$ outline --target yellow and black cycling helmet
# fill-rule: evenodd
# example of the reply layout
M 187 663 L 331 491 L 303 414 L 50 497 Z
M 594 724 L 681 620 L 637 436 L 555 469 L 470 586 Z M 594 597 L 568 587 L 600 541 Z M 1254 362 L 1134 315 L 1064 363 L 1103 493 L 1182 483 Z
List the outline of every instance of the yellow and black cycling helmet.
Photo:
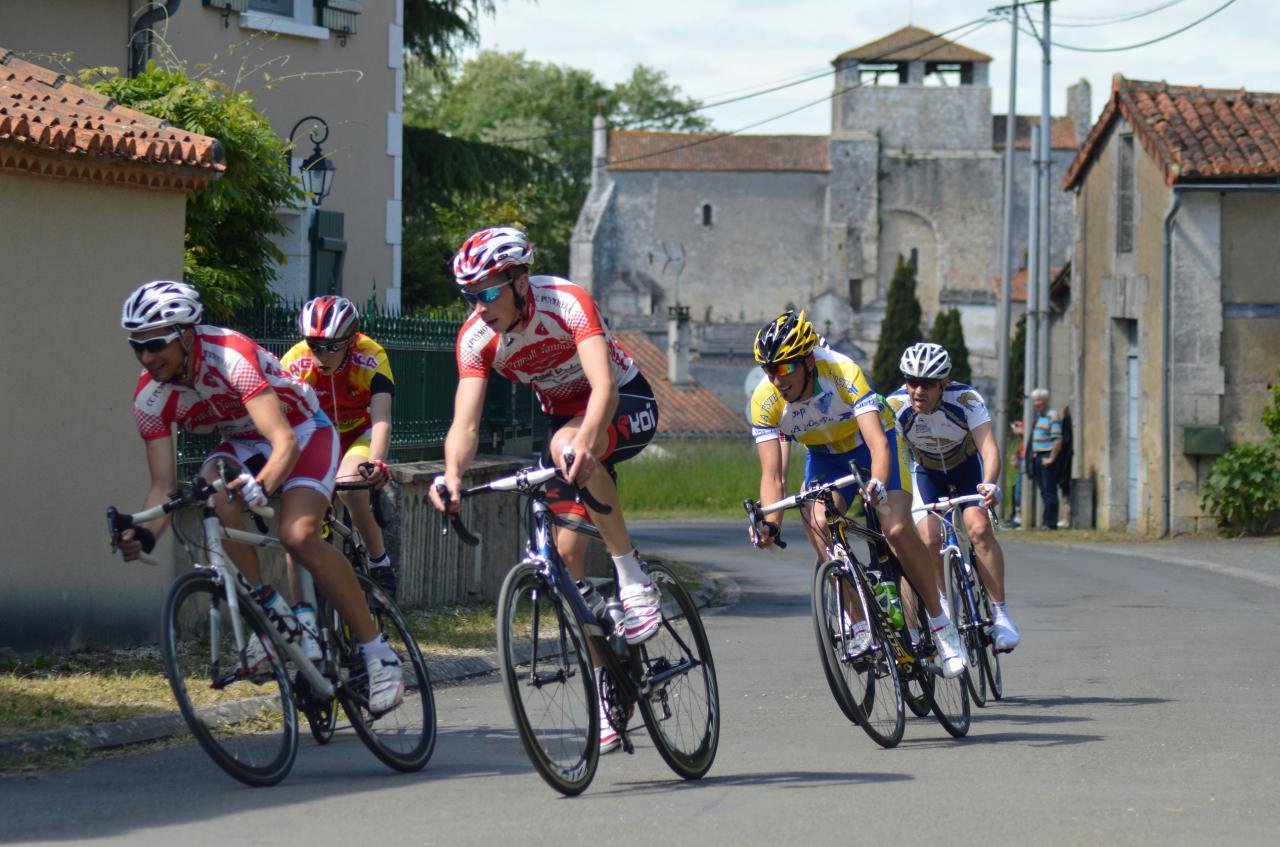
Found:
M 757 334 L 754 345 L 754 354 L 756 362 L 762 365 L 777 363 L 799 359 L 809 355 L 817 344 L 818 338 L 811 323 L 806 320 L 804 311 L 797 312 L 789 310 L 764 326 Z

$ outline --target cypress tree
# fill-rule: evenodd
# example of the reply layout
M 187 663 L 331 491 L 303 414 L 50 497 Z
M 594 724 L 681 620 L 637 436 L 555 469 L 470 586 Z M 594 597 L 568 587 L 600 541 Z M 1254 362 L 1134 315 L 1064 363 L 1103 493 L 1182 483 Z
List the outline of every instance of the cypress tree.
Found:
M 879 340 L 871 374 L 875 389 L 887 395 L 901 385 L 901 376 L 898 365 L 902 352 L 909 346 L 923 340 L 920 327 L 922 318 L 922 310 L 915 295 L 916 281 L 914 269 L 899 253 L 895 271 L 886 297 L 886 310 L 881 326 Z
M 972 372 L 959 309 L 953 308 L 939 312 L 930 335 L 931 341 L 944 347 L 948 352 L 952 361 L 951 379 L 956 382 L 971 384 Z
M 1017 322 L 1016 330 L 1010 343 L 1009 364 L 1010 375 L 1006 403 L 1006 413 L 1010 420 L 1023 416 L 1023 405 L 1025 370 L 1026 324 L 1025 316 Z

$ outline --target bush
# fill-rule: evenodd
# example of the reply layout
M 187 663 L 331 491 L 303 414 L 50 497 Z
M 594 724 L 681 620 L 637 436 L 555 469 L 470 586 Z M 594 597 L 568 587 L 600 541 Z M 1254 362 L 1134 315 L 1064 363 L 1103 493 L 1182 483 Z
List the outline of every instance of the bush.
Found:
M 1201 507 L 1212 514 L 1222 528 L 1237 534 L 1259 535 L 1268 532 L 1280 520 L 1280 455 L 1273 443 L 1236 445 L 1214 461 L 1201 495 Z

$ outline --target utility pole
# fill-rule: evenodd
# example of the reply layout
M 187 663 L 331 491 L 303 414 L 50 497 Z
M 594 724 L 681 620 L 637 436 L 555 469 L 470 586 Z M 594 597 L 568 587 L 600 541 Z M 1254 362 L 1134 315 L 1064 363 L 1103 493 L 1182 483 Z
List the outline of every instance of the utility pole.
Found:
M 1024 362 L 1023 409 L 1024 430 L 1023 437 L 1024 472 L 1032 467 L 1034 456 L 1031 446 L 1032 429 L 1035 418 L 1030 396 L 1037 383 L 1036 363 L 1039 346 L 1039 323 L 1037 319 L 1040 289 L 1036 279 L 1040 250 L 1039 240 L 1040 230 L 1038 218 L 1041 210 L 1039 164 L 1041 127 L 1032 125 L 1030 138 L 1031 172 L 1029 180 L 1028 227 L 1028 259 L 1026 271 L 1026 309 L 1024 314 L 1026 337 Z M 1021 507 L 1023 527 L 1029 529 L 1036 525 L 1036 492 L 1033 480 L 1024 481 Z
M 1012 227 L 1015 176 L 1014 171 L 1014 156 L 1016 140 L 1016 101 L 1019 3 L 1015 0 L 1010 9 L 1011 40 L 1009 95 L 1005 137 L 1003 215 L 1002 220 L 1001 245 L 1002 276 L 997 329 L 998 376 L 996 406 L 996 436 L 1002 461 L 1006 460 L 1009 434 L 1009 410 L 1007 406 L 1010 379 L 1011 295 L 1011 281 L 1013 272 Z
M 1051 200 L 1050 171 L 1051 156 L 1052 118 L 1050 109 L 1051 49 L 1050 36 L 1051 2 L 1043 2 L 1043 29 L 1041 41 L 1043 59 L 1042 68 L 1040 162 L 1041 195 L 1039 261 L 1036 280 L 1039 290 L 1037 321 L 1039 325 L 1039 347 L 1036 362 L 1037 383 L 1041 387 L 1048 388 L 1050 375 L 1049 338 L 1049 305 L 1051 226 L 1050 212 Z

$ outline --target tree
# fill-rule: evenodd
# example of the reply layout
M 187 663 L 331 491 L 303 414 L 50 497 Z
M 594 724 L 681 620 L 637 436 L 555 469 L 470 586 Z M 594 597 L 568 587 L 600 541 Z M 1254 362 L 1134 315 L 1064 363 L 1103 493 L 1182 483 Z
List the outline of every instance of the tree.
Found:
M 895 271 L 887 294 L 885 315 L 882 321 L 876 353 L 874 358 L 872 378 L 878 391 L 885 393 L 895 390 L 900 383 L 899 361 L 903 351 L 909 346 L 923 340 L 921 330 L 922 310 L 915 294 L 916 281 L 914 268 L 899 254 Z
M 463 44 L 478 42 L 477 21 L 481 14 L 494 14 L 493 0 L 406 0 L 404 7 L 404 48 L 426 66 L 435 67 L 455 62 L 457 48 Z
M 1008 420 L 1024 416 L 1026 333 L 1026 315 L 1018 321 L 1014 335 L 1010 343 L 1009 364 L 1009 381 L 1005 400 Z
M 954 381 L 966 384 L 971 384 L 972 374 L 968 351 L 964 336 L 961 315 L 958 309 L 954 308 L 940 311 L 936 318 L 930 334 L 930 340 L 944 347 L 949 353 L 952 365 L 950 377 Z
M 285 145 L 246 91 L 234 91 L 213 79 L 192 80 L 181 70 L 166 70 L 149 63 L 147 70 L 133 79 L 117 76 L 87 84 L 123 105 L 163 119 L 178 128 L 218 138 L 226 158 L 225 174 L 187 199 L 184 256 L 184 277 L 200 291 L 210 322 L 228 321 L 235 310 L 276 299 L 270 288 L 285 257 L 270 239 L 289 230 L 275 215 L 278 207 L 300 204 L 306 196 L 298 179 L 291 175 L 285 157 Z

